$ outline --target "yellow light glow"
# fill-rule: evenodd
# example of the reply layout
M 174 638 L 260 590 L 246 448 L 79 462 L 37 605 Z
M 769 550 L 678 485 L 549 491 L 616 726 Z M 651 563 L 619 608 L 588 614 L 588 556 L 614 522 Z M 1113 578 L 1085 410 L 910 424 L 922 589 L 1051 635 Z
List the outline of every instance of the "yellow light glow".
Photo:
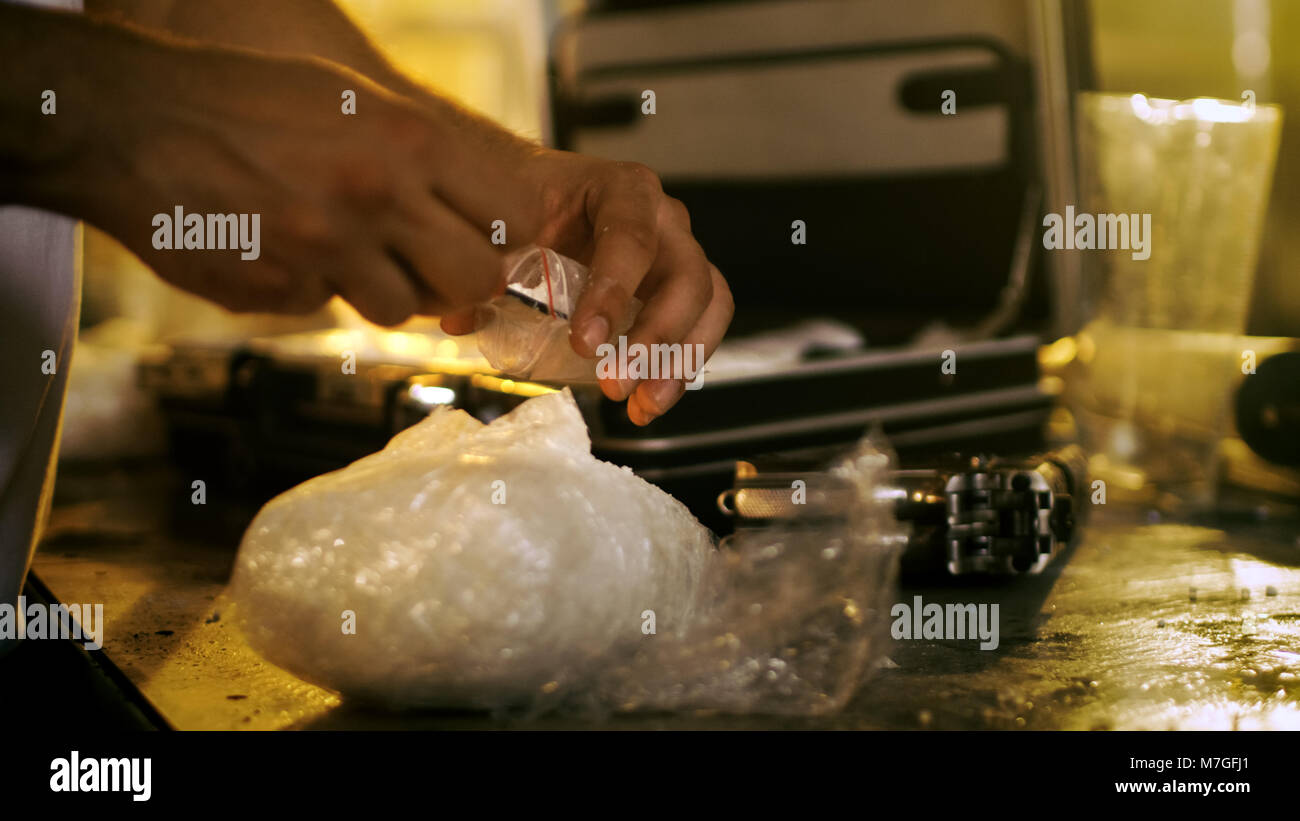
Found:
M 1038 383 L 1038 388 L 1040 392 L 1047 396 L 1059 396 L 1064 392 L 1065 386 L 1065 382 L 1061 377 L 1053 375 L 1049 375 L 1041 377 Z
M 1054 370 L 1063 368 L 1073 361 L 1078 352 L 1078 346 L 1074 337 L 1068 336 L 1061 338 L 1050 344 L 1039 348 L 1038 357 L 1040 365 L 1045 369 Z
M 530 382 L 517 382 L 510 379 L 491 376 L 484 374 L 476 374 L 471 377 L 471 382 L 473 386 L 510 394 L 531 397 L 543 395 L 557 392 L 557 389 Z
M 435 357 L 456 358 L 460 355 L 459 345 L 453 340 L 447 339 L 439 342 L 435 349 Z

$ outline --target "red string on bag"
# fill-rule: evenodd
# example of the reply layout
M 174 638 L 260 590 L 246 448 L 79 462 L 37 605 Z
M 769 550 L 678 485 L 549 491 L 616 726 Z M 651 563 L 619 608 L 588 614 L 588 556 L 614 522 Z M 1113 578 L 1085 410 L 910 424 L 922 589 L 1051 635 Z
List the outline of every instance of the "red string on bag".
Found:
M 548 299 L 548 309 L 552 318 L 557 317 L 553 305 L 553 297 L 551 279 L 549 268 L 549 263 L 545 249 L 541 249 L 541 253 L 545 278 L 547 287 Z

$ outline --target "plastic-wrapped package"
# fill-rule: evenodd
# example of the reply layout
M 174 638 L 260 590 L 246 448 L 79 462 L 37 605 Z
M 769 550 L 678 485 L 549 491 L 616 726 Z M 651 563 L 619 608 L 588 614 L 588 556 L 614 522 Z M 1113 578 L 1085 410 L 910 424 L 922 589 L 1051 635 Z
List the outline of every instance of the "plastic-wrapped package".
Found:
M 641 612 L 655 609 L 660 630 L 680 629 L 691 621 L 706 563 L 713 552 L 713 537 L 680 503 L 627 470 L 593 458 L 584 420 L 568 392 L 536 397 L 486 426 L 459 410 L 442 409 L 394 438 L 385 449 L 338 471 L 315 478 L 269 501 L 249 526 L 237 557 L 231 592 L 250 644 L 272 662 L 308 680 L 361 699 L 396 705 L 475 707 L 538 706 L 564 696 L 573 685 L 590 681 L 592 666 L 641 640 Z
M 506 257 L 506 292 L 476 311 L 477 343 L 482 354 L 495 369 L 515 378 L 559 382 L 596 382 L 596 361 L 582 358 L 573 350 L 569 341 L 570 319 L 589 280 L 589 270 L 583 265 L 550 249 L 530 246 Z M 615 335 L 624 333 L 630 325 L 630 319 L 628 325 L 614 330 Z M 641 304 L 633 298 L 632 318 Z
M 868 443 L 836 470 L 856 487 L 861 503 L 847 522 L 798 522 L 745 538 L 716 551 L 712 536 L 679 502 L 628 471 L 593 458 L 583 418 L 567 391 L 533 398 L 486 426 L 460 411 L 442 409 L 394 438 L 385 449 L 336 472 L 312 479 L 269 502 L 250 525 L 237 557 L 231 591 L 237 616 L 252 646 L 271 661 L 308 680 L 356 698 L 397 706 L 524 708 L 538 713 L 561 705 L 601 711 L 708 708 L 734 712 L 821 713 L 841 707 L 880 655 L 897 555 L 897 523 L 874 494 L 890 461 Z

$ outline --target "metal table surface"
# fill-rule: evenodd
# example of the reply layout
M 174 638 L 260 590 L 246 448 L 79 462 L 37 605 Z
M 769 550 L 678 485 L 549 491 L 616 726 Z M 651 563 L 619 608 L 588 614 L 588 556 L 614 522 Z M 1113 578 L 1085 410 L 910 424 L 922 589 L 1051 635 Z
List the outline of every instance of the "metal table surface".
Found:
M 182 729 L 662 728 L 831 729 L 1300 729 L 1300 530 L 1294 508 L 1275 506 L 1271 513 L 1194 524 L 1157 521 L 1153 513 L 1113 505 L 1096 508 L 1081 544 L 1044 575 L 997 582 L 952 580 L 902 587 L 898 601 L 1000 603 L 1001 622 L 999 648 L 983 652 L 976 641 L 896 640 L 883 666 L 839 715 L 805 718 L 690 713 L 618 715 L 598 719 L 557 714 L 529 720 L 468 712 L 383 712 L 356 707 L 259 659 L 221 612 L 223 592 L 247 509 L 224 506 L 210 495 L 198 534 L 171 524 L 170 510 L 190 505 L 190 481 L 164 466 L 148 464 L 127 469 L 62 470 L 56 503 L 32 572 L 63 602 L 102 602 L 105 606 L 104 654 L 174 728 Z

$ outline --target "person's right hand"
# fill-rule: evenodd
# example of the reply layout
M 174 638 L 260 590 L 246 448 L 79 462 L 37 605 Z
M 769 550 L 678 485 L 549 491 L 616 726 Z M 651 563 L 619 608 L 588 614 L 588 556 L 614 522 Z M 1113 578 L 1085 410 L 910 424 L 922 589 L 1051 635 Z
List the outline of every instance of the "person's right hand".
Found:
M 395 325 L 416 312 L 440 314 L 488 300 L 502 281 L 501 259 L 480 228 L 472 226 L 438 196 L 438 167 L 443 126 L 417 105 L 336 64 L 310 59 L 282 58 L 232 50 L 174 46 L 140 38 L 118 76 L 97 78 L 98 114 L 92 131 L 94 143 L 76 162 L 77 196 L 85 199 L 78 214 L 119 239 L 165 280 L 235 311 L 308 312 L 338 293 L 376 324 Z M 186 214 L 261 214 L 260 258 L 244 261 L 237 250 L 155 250 L 153 215 L 170 214 L 178 204 Z M 356 115 L 342 113 L 342 94 L 356 91 Z
M 684 204 L 665 193 L 656 174 L 645 166 L 530 146 L 515 150 L 482 151 L 477 146 L 491 144 L 487 125 L 466 122 L 462 129 L 485 135 L 461 148 L 466 158 L 456 164 L 458 169 L 473 169 L 475 176 L 450 175 L 447 196 L 484 223 L 494 214 L 507 216 L 518 240 L 547 246 L 590 266 L 591 280 L 572 315 L 571 346 L 581 356 L 596 359 L 603 344 L 616 342 L 616 332 L 626 337 L 628 346 L 680 345 L 703 354 L 692 366 L 700 370 L 720 345 L 734 314 L 734 301 L 727 282 L 692 234 L 689 214 Z M 697 374 L 684 373 L 656 378 L 603 377 L 598 384 L 610 400 L 627 402 L 628 418 L 635 424 L 645 426 L 674 407 L 683 398 L 688 380 Z M 449 333 L 468 333 L 474 329 L 472 311 L 442 316 L 442 328 Z M 633 321 L 632 301 L 635 296 L 643 305 Z

